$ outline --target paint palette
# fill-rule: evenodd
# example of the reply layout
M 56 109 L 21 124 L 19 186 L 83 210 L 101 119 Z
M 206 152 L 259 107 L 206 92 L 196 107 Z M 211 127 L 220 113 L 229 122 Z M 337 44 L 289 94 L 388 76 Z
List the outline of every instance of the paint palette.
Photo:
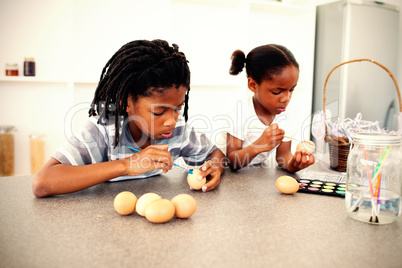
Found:
M 301 178 L 296 180 L 299 182 L 299 192 L 326 195 L 340 197 L 345 197 L 346 183 L 346 173 L 334 173 L 318 171 L 304 171 L 298 176 Z

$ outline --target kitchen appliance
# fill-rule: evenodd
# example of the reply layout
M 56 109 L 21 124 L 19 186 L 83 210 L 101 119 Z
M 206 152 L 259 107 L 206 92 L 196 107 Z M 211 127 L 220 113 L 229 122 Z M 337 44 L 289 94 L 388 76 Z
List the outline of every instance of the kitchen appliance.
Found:
M 313 115 L 323 109 L 323 88 L 326 76 L 333 67 L 339 63 L 359 58 L 367 58 L 372 59 L 388 67 L 393 74 L 397 74 L 397 68 L 399 29 L 399 10 L 394 6 L 377 1 L 347 0 L 349 1 L 339 1 L 317 6 L 315 59 L 313 93 Z M 343 66 L 334 72 L 328 81 L 326 94 L 327 102 L 327 109 L 331 110 L 332 118 L 336 119 L 355 118 L 358 112 L 362 113 L 364 120 L 373 121 L 379 121 L 380 127 L 390 130 L 397 130 L 398 103 L 394 85 L 387 72 L 382 70 L 367 61 L 366 63 L 352 64 Z

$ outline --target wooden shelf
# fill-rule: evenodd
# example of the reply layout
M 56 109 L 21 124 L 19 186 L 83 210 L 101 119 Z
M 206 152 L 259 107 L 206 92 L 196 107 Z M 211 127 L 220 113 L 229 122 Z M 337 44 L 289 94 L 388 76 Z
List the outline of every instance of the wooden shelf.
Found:
M 76 85 L 97 85 L 99 81 L 74 81 L 66 79 L 50 79 L 38 77 L 34 77 L 16 76 L 0 76 L 0 82 L 11 82 L 20 83 L 18 82 L 25 83 L 51 83 L 68 84 L 70 83 Z
M 96 81 L 73 81 L 74 84 L 79 85 L 96 85 L 100 82 Z
M 27 83 L 51 83 L 68 84 L 80 86 L 97 86 L 98 81 L 86 81 L 82 80 L 78 81 L 60 80 L 54 79 L 46 79 L 35 77 L 13 76 L 0 77 L 0 82 Z M 228 80 L 222 81 L 196 81 L 195 83 L 191 83 L 191 87 L 234 87 L 239 86 L 237 79 L 232 79 L 233 81 Z
M 18 76 L 0 76 L 0 82 L 24 82 L 37 83 L 66 83 L 70 82 L 68 80 L 58 79 L 50 79 L 38 77 L 34 77 Z

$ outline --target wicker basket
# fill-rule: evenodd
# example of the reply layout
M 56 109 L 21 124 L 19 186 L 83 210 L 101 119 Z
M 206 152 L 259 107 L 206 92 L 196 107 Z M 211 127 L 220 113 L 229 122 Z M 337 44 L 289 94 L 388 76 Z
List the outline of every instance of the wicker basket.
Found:
M 330 163 L 330 167 L 335 170 L 343 172 L 346 172 L 347 164 L 347 158 L 349 154 L 350 146 L 351 146 L 350 142 L 347 138 L 343 137 L 337 137 L 331 134 L 328 134 L 326 129 L 325 141 L 328 143 L 329 149 Z M 390 70 L 383 65 L 373 60 L 369 59 L 357 59 L 353 60 L 347 61 L 337 65 L 330 71 L 326 78 L 324 86 L 323 101 L 323 112 L 325 115 L 326 99 L 326 88 L 328 80 L 333 71 L 337 68 L 348 63 L 366 61 L 371 62 L 379 66 L 388 72 L 393 81 L 395 85 L 399 102 L 400 112 L 402 112 L 402 103 L 401 96 L 398 84 L 394 76 Z

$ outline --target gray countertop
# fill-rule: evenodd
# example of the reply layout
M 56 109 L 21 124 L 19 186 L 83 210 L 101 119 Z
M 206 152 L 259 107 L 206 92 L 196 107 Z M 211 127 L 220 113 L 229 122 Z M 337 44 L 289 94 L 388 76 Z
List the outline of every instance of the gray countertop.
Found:
M 76 193 L 40 199 L 34 197 L 31 188 L 32 176 L 0 177 L 0 267 L 289 267 L 402 267 L 402 219 L 388 225 L 372 225 L 353 220 L 347 216 L 343 198 L 302 193 L 283 195 L 275 188 L 275 180 L 286 172 L 277 168 L 249 167 L 236 172 L 228 170 L 224 175 L 218 188 L 208 193 L 190 191 L 186 181 L 186 174 L 179 169 L 174 169 L 167 174 L 146 179 L 101 184 Z M 155 224 L 136 214 L 121 216 L 114 211 L 113 204 L 114 197 L 120 192 L 127 190 L 132 192 L 139 198 L 143 193 L 154 192 L 169 200 L 178 194 L 185 193 L 192 195 L 197 200 L 197 212 L 189 219 L 173 219 L 163 224 Z

